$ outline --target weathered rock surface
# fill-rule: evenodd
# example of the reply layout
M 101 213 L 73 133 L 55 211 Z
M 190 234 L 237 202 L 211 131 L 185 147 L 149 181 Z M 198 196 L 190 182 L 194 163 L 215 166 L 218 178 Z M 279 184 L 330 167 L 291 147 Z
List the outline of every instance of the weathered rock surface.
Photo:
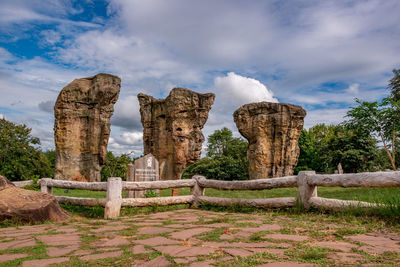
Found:
M 138 97 L 140 105 L 141 121 L 144 128 L 143 140 L 144 142 L 144 154 L 152 153 L 159 160 L 160 174 L 160 180 L 180 179 L 185 168 L 193 163 L 200 158 L 201 150 L 204 137 L 201 131 L 208 118 L 208 113 L 214 101 L 215 95 L 211 93 L 205 94 L 200 94 L 184 88 L 173 88 L 166 99 L 156 99 L 151 96 L 140 93 Z
M 61 209 L 55 197 L 51 195 L 39 192 L 19 188 L 15 186 L 4 177 L 0 175 L 0 221 L 7 219 L 16 218 L 20 219 L 23 222 L 37 222 L 50 221 L 61 222 L 66 220 L 70 217 L 65 211 Z
M 260 179 L 264 178 L 288 176 L 293 174 L 293 169 L 296 165 L 299 154 L 298 139 L 302 129 L 306 112 L 302 107 L 289 104 L 281 103 L 259 102 L 244 105 L 234 112 L 234 120 L 240 133 L 249 141 L 249 145 L 247 153 L 247 157 L 249 165 L 249 174 L 251 179 Z
M 110 118 L 114 111 L 114 107 L 119 95 L 121 81 L 119 77 L 108 74 L 99 74 L 91 77 L 76 79 L 61 90 L 56 102 L 54 109 L 55 117 L 54 134 L 56 150 L 55 179 L 82 181 L 100 181 L 100 170 L 105 158 L 110 131 Z

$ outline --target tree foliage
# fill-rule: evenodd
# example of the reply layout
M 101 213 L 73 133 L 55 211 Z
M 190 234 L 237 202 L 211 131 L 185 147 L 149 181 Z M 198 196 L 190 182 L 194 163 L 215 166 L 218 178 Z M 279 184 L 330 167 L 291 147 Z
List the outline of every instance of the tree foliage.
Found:
M 123 154 L 120 156 L 114 156 L 114 154 L 110 151 L 108 151 L 106 155 L 105 161 L 103 167 L 102 165 L 101 174 L 101 180 L 106 182 L 109 177 L 121 177 L 121 178 L 126 180 L 127 166 L 132 161 L 128 154 Z
M 358 105 L 350 109 L 347 114 L 349 120 L 344 123 L 349 127 L 359 129 L 360 129 L 374 136 L 381 141 L 391 163 L 393 170 L 396 170 L 396 147 L 398 142 L 400 129 L 400 100 L 395 101 L 393 98 L 388 97 L 383 99 L 381 102 L 376 101 L 374 102 L 363 102 L 357 99 L 356 102 Z
M 295 173 L 301 170 L 314 170 L 318 172 L 331 173 L 335 171 L 340 162 L 345 172 L 356 172 L 372 170 L 375 164 L 375 159 L 378 152 L 375 139 L 366 132 L 355 129 L 351 129 L 343 125 L 332 125 L 318 124 L 308 130 L 303 130 L 299 139 L 300 154 L 297 165 L 295 169 Z
M 232 131 L 225 127 L 220 130 L 217 130 L 208 137 L 207 150 L 207 157 L 201 159 L 186 169 L 183 178 L 189 178 L 196 174 L 202 175 L 210 179 L 227 180 L 245 180 L 249 179 L 248 172 L 248 166 L 246 156 L 248 144 L 243 138 L 233 138 Z
M 0 175 L 2 175 L 13 181 L 27 180 L 42 177 L 52 177 L 51 164 L 47 157 L 42 153 L 39 147 L 40 143 L 39 138 L 33 137 L 31 134 L 31 129 L 24 125 L 18 125 L 4 119 L 0 119 Z
M 390 98 L 391 98 L 395 101 L 399 101 L 400 99 L 400 69 L 394 69 L 393 72 L 394 76 L 389 82 L 389 83 L 388 87 L 391 92 L 391 94 Z

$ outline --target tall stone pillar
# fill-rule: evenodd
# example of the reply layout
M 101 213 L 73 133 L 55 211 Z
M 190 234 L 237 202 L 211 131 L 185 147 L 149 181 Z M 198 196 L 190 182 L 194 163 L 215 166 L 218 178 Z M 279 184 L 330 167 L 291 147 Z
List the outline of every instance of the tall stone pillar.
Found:
M 248 140 L 249 144 L 247 155 L 250 179 L 257 179 L 287 176 L 293 174 L 293 168 L 296 166 L 299 154 L 298 139 L 302 129 L 306 112 L 302 107 L 290 104 L 281 103 L 259 102 L 244 105 L 234 112 L 234 120 L 240 133 Z
M 119 95 L 121 81 L 119 77 L 108 74 L 99 74 L 91 77 L 76 79 L 61 90 L 54 107 L 55 120 L 54 129 L 54 135 L 56 150 L 55 179 L 82 181 L 100 181 L 100 169 L 104 162 L 110 133 L 110 118 L 114 111 L 114 107 Z
M 200 158 L 201 150 L 204 137 L 201 131 L 208 118 L 208 113 L 214 101 L 215 95 L 211 93 L 205 94 L 200 94 L 184 88 L 173 88 L 166 99 L 156 99 L 151 96 L 140 93 L 138 97 L 140 105 L 141 121 L 144 128 L 143 138 L 144 144 L 144 154 L 153 154 L 159 162 L 160 172 L 160 179 L 165 180 L 180 179 L 185 168 L 193 163 Z

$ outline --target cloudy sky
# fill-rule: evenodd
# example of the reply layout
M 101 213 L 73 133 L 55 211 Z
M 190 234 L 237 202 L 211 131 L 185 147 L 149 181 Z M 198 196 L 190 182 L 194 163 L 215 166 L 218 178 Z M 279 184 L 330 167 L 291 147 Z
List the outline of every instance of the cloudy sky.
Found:
M 173 87 L 185 87 L 201 93 L 212 92 L 216 94 L 216 100 L 204 129 L 205 136 L 225 126 L 237 132 L 231 114 L 243 104 L 260 101 L 277 101 L 300 105 L 308 111 L 305 124 L 307 128 L 318 123 L 339 123 L 356 98 L 369 101 L 379 99 L 387 94 L 386 86 L 394 68 L 400 68 L 400 0 L 366 0 L 358 1 L 336 0 L 251 1 L 195 0 L 141 0 L 78 1 L 62 0 L 0 0 L 0 115 L 14 122 L 28 124 L 35 136 L 40 137 L 43 150 L 54 148 L 53 133 L 53 106 L 60 90 L 74 79 L 94 75 L 100 72 L 112 73 L 122 78 L 122 87 L 112 120 L 112 129 L 109 150 L 118 153 L 133 151 L 137 157 L 142 152 L 142 129 L 136 96 L 140 91 L 160 98 L 165 98 Z

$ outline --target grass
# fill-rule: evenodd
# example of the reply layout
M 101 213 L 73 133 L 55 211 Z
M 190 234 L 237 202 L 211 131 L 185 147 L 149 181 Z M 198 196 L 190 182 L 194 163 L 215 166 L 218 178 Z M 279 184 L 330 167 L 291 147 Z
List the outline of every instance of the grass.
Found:
M 309 263 L 310 262 L 323 265 L 327 264 L 327 252 L 331 251 L 330 249 L 326 248 L 314 247 L 302 246 L 298 246 L 285 252 L 285 256 L 286 254 L 292 260 Z

